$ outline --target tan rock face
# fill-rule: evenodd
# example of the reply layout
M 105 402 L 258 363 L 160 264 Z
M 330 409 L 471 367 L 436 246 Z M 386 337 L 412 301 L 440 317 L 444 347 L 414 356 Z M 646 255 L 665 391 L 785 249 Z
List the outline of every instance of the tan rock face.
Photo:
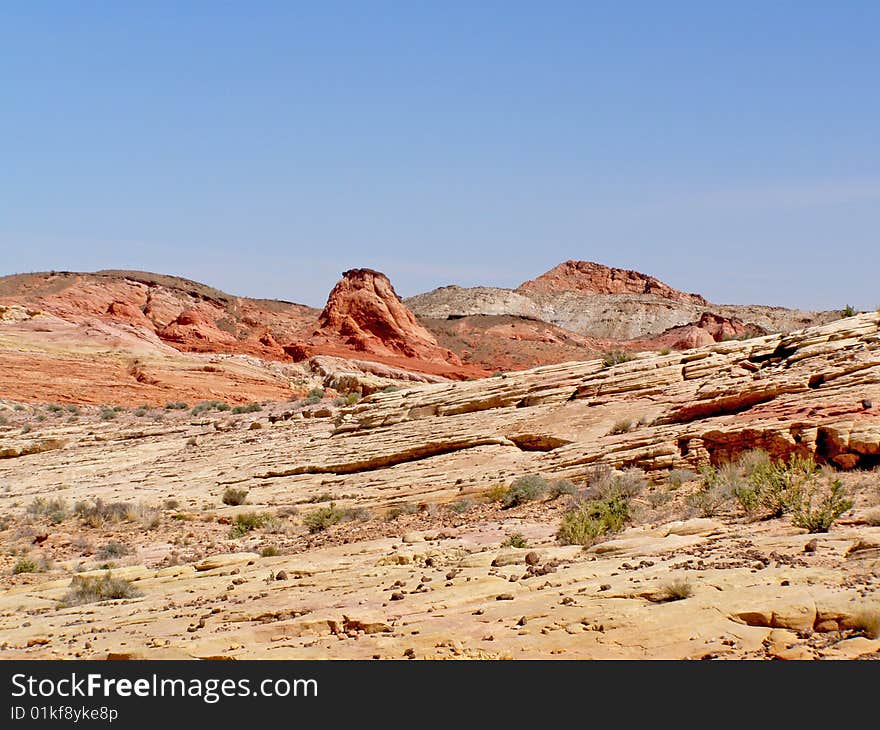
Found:
M 202 657 L 267 658 L 876 658 L 880 529 L 870 515 L 878 500 L 872 470 L 880 451 L 880 315 L 872 313 L 790 334 L 718 343 L 685 353 L 649 354 L 606 368 L 601 360 L 548 366 L 467 382 L 412 383 L 394 392 L 376 392 L 350 407 L 320 406 L 337 417 L 294 418 L 290 402 L 267 404 L 257 413 L 166 411 L 157 421 L 126 412 L 102 421 L 99 408 L 84 408 L 75 420 L 44 407 L 6 408 L 0 430 L 0 539 L 9 549 L 0 556 L 0 646 L 8 658 Z M 786 519 L 748 520 L 733 502 L 706 518 L 690 512 L 689 498 L 701 489 L 698 475 L 673 486 L 668 470 L 718 462 L 759 445 L 780 456 L 798 451 L 854 465 L 839 475 L 858 502 L 825 535 L 809 535 Z M 506 509 L 490 496 L 524 474 L 572 480 L 576 489 L 592 489 L 591 474 L 600 465 L 644 468 L 652 480 L 634 499 L 628 524 L 589 549 L 560 543 L 556 535 L 569 498 L 554 495 Z M 112 559 L 114 577 L 131 582 L 129 596 L 65 607 L 74 574 L 99 579 Z M 121 517 L 91 524 L 70 506 L 119 503 Z M 58 497 L 68 506 L 43 515 L 38 498 Z M 223 500 L 229 488 L 244 492 L 242 505 Z M 44 572 L 14 571 L 22 557 Z
M 594 262 L 570 260 L 562 263 L 533 280 L 525 281 L 518 289 L 525 291 L 548 292 L 571 291 L 594 295 L 609 294 L 650 294 L 674 301 L 689 302 L 702 305 L 707 303 L 703 297 L 697 294 L 690 294 L 675 290 L 656 278 L 634 271 L 608 267 Z

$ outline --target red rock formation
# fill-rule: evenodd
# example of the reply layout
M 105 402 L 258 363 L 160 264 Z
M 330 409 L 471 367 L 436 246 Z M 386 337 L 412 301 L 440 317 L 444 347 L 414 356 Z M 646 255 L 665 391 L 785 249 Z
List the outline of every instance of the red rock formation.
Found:
M 346 345 L 359 353 L 394 356 L 460 367 L 462 363 L 454 353 L 440 346 L 434 336 L 420 324 L 414 315 L 400 300 L 387 277 L 382 273 L 368 269 L 354 269 L 345 272 L 330 294 L 326 306 L 319 316 L 318 325 L 314 335 L 319 338 L 342 339 Z
M 535 279 L 524 282 L 518 289 L 527 291 L 548 292 L 575 291 L 588 294 L 649 294 L 675 301 L 707 304 L 706 300 L 700 295 L 682 292 L 672 288 L 655 278 L 635 271 L 609 267 L 591 262 L 570 260 L 562 263 Z
M 197 352 L 213 352 L 222 351 L 223 347 L 234 348 L 237 342 L 233 336 L 219 329 L 214 321 L 195 309 L 187 309 L 180 313 L 176 319 L 163 328 L 157 333 L 162 340 L 171 344 L 179 350 Z
M 728 318 L 705 311 L 698 321 L 682 326 L 671 328 L 654 337 L 641 338 L 620 344 L 624 349 L 639 349 L 643 350 L 667 348 L 681 350 L 699 347 L 730 339 L 767 334 L 764 330 L 756 325 L 746 324 L 735 318 Z

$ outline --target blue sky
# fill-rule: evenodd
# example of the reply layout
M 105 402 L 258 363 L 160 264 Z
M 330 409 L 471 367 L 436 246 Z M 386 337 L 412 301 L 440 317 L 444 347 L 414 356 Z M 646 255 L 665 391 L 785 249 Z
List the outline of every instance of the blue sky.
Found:
M 0 7 L 0 272 L 134 268 L 188 276 L 238 294 L 276 297 L 320 306 L 342 270 L 365 265 L 385 271 L 403 296 L 450 283 L 513 286 L 570 257 L 637 269 L 719 302 L 834 308 L 880 306 L 880 96 L 878 90 L 880 4 L 867 2 L 381 2 L 50 2 L 6 0 Z

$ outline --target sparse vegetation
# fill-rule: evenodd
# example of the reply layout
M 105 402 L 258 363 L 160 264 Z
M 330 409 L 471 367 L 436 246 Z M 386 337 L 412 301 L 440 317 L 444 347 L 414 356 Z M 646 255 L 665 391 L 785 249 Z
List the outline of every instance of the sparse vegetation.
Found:
M 261 551 L 261 556 L 265 558 L 266 557 L 272 557 L 277 556 L 281 554 L 277 547 L 269 545 L 262 548 Z
M 666 478 L 670 489 L 674 490 L 679 488 L 685 483 L 695 480 L 700 476 L 691 470 L 683 469 L 674 469 L 669 472 Z
M 631 361 L 634 359 L 633 355 L 626 351 L 622 350 L 614 350 L 603 353 L 603 366 L 607 368 L 619 364 Z
M 106 524 L 122 522 L 139 522 L 143 528 L 149 530 L 157 528 L 161 521 L 161 516 L 158 510 L 141 503 L 136 505 L 131 503 L 115 502 L 106 503 L 100 497 L 91 502 L 83 501 L 77 502 L 74 508 L 75 514 L 82 519 L 84 523 L 91 527 L 98 528 L 103 528 Z
M 211 401 L 204 401 L 194 406 L 191 410 L 191 415 L 200 415 L 207 412 L 216 410 L 221 412 L 230 410 L 232 406 L 222 401 L 213 400 Z
M 34 516 L 42 516 L 48 518 L 51 523 L 56 524 L 61 522 L 69 516 L 69 510 L 67 504 L 62 498 L 52 498 L 48 499 L 41 497 L 36 497 L 28 506 L 26 510 L 27 514 Z
M 400 516 L 414 514 L 418 512 L 419 510 L 417 505 L 413 503 L 406 503 L 399 505 L 395 505 L 389 508 L 384 518 L 388 521 L 392 521 Z
M 622 494 L 613 497 L 583 502 L 576 501 L 564 514 L 556 536 L 558 540 L 564 544 L 573 544 L 587 546 L 594 544 L 598 539 L 621 530 L 629 517 L 629 498 Z
M 694 591 L 692 586 L 688 580 L 684 578 L 676 578 L 664 584 L 659 595 L 660 602 L 669 602 L 687 599 L 692 596 Z
M 222 501 L 224 505 L 239 506 L 245 504 L 249 491 L 245 489 L 241 489 L 229 487 L 223 492 Z
M 469 499 L 462 499 L 448 505 L 449 510 L 456 514 L 462 514 L 468 511 L 474 507 L 474 503 Z
M 348 393 L 345 399 L 345 404 L 349 406 L 356 404 L 361 398 L 360 394 L 356 392 Z
M 184 402 L 179 401 L 177 402 L 168 402 L 164 405 L 165 410 L 186 410 L 189 408 L 188 404 Z
M 138 597 L 143 594 L 130 583 L 127 579 L 113 577 L 109 571 L 100 577 L 84 576 L 74 576 L 67 592 L 61 602 L 61 607 L 70 607 L 107 600 L 115 600 Z
M 262 406 L 258 403 L 250 403 L 252 404 L 235 406 L 232 410 L 232 413 L 237 415 L 262 411 Z
M 555 499 L 561 496 L 571 496 L 577 493 L 577 487 L 570 481 L 565 479 L 551 482 L 547 490 L 547 497 L 550 499 Z
M 609 435 L 617 435 L 626 433 L 630 432 L 633 428 L 633 424 L 631 420 L 626 419 L 616 422 L 609 433 Z
M 521 533 L 512 533 L 501 543 L 501 547 L 505 547 L 524 548 L 528 547 L 528 542 Z
M 843 486 L 842 480 L 829 472 L 822 484 L 819 479 L 811 479 L 789 495 L 788 506 L 792 513 L 792 523 L 797 527 L 805 529 L 810 533 L 823 533 L 828 531 L 836 519 L 851 508 L 853 503 Z
M 251 511 L 238 514 L 234 519 L 230 533 L 230 538 L 235 539 L 240 537 L 250 532 L 267 526 L 272 519 L 271 515 Z
M 110 541 L 99 549 L 95 555 L 100 559 L 113 559 L 125 556 L 132 552 L 129 547 L 117 541 Z
M 117 417 L 117 411 L 112 408 L 108 407 L 102 407 L 100 411 L 100 418 L 105 421 L 112 420 Z
M 664 356 L 668 355 L 671 353 L 671 349 L 667 347 L 666 348 L 662 348 L 658 353 L 659 355 Z
M 35 559 L 28 557 L 22 557 L 14 564 L 12 571 L 15 575 L 21 574 L 46 572 L 50 567 L 49 562 L 43 558 Z
M 538 499 L 544 495 L 547 491 L 549 486 L 546 479 L 542 476 L 537 474 L 533 474 L 520 477 L 513 481 L 501 500 L 502 506 L 504 509 L 515 507 L 530 501 Z
M 320 508 L 303 516 L 303 524 L 308 528 L 309 532 L 313 534 L 320 532 L 344 520 L 345 514 L 345 510 L 336 507 L 335 503 L 331 503 L 329 506 Z
M 850 317 L 854 316 L 859 313 L 855 308 L 848 304 L 847 304 L 842 311 L 843 317 Z

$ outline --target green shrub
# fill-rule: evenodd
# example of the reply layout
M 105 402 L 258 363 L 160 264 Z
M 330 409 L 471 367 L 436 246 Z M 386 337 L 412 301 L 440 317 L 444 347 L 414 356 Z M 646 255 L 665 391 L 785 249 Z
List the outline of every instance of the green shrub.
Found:
M 748 484 L 755 494 L 747 496 L 746 503 L 753 499 L 772 518 L 781 516 L 791 510 L 791 502 L 806 485 L 814 480 L 818 473 L 818 468 L 811 456 L 802 457 L 796 454 L 792 454 L 787 465 L 781 461 L 768 460 L 757 464 L 748 477 Z M 742 497 L 738 497 L 742 503 Z
M 258 403 L 250 403 L 252 404 L 235 406 L 232 410 L 232 414 L 241 414 L 257 412 L 262 411 L 262 406 Z
M 303 516 L 303 524 L 308 528 L 309 532 L 313 534 L 323 531 L 332 526 L 342 521 L 345 516 L 345 510 L 335 507 L 335 503 L 331 503 L 329 506 L 320 508 Z
M 269 515 L 252 511 L 238 514 L 234 519 L 232 527 L 230 531 L 230 537 L 234 539 L 238 538 L 254 530 L 265 527 L 271 522 L 272 517 Z
M 797 527 L 805 529 L 810 533 L 826 533 L 837 518 L 853 507 L 853 502 L 846 492 L 840 479 L 829 473 L 823 486 L 818 479 L 811 480 L 789 495 L 788 506 L 792 513 L 792 523 Z
M 106 421 L 115 419 L 117 416 L 117 412 L 112 408 L 106 407 L 102 407 L 100 414 L 100 419 Z
M 67 411 L 73 415 L 79 415 L 80 413 L 80 409 L 77 405 L 71 404 L 70 404 L 66 406 Z
M 13 574 L 37 573 L 44 572 L 50 568 L 49 563 L 44 559 L 37 560 L 27 557 L 23 557 L 16 562 L 12 570 Z
M 612 350 L 603 354 L 603 366 L 607 368 L 619 364 L 628 362 L 634 359 L 633 355 L 626 351 L 620 350 Z
M 571 496 L 576 494 L 577 490 L 576 486 L 570 480 L 557 480 L 550 484 L 547 491 L 547 495 L 549 499 L 554 499 L 563 496 Z
M 666 356 L 670 354 L 671 354 L 671 349 L 667 347 L 661 349 L 658 354 L 662 356 Z
M 146 505 L 117 502 L 106 503 L 101 498 L 97 498 L 91 503 L 84 501 L 78 501 L 74 507 L 74 513 L 88 525 L 95 528 L 102 528 L 106 523 L 129 522 L 140 522 L 145 529 L 154 529 L 159 526 L 161 519 L 160 511 Z
M 187 410 L 189 407 L 187 403 L 177 401 L 179 402 L 167 402 L 165 405 L 165 410 Z
M 594 490 L 600 499 L 607 499 L 619 496 L 630 498 L 640 493 L 646 485 L 646 480 L 643 472 L 637 468 L 629 468 L 616 472 L 607 465 L 600 465 L 591 469 L 588 476 L 588 482 L 590 489 Z
M 225 490 L 222 496 L 222 502 L 226 505 L 239 506 L 245 504 L 249 491 L 245 489 L 239 489 L 230 487 Z
M 261 553 L 261 557 L 272 557 L 277 556 L 281 554 L 277 547 L 269 545 L 262 548 Z
M 67 592 L 61 602 L 61 606 L 65 607 L 76 606 L 106 600 L 114 600 L 138 597 L 142 595 L 129 581 L 121 578 L 115 578 L 108 572 L 101 577 L 79 576 L 74 576 Z
M 505 547 L 524 548 L 528 547 L 528 542 L 521 533 L 512 533 L 501 543 L 501 547 Z
M 855 316 L 859 312 L 848 303 L 842 311 L 843 317 L 850 317 Z
M 54 414 L 60 413 L 63 409 L 61 405 L 55 404 L 51 404 L 47 405 L 47 410 Z
M 577 503 L 564 513 L 556 537 L 562 544 L 592 545 L 598 538 L 618 532 L 622 529 L 629 517 L 629 498 L 622 494 L 607 498 Z
M 506 509 L 518 506 L 527 502 L 538 499 L 545 494 L 548 488 L 548 484 L 545 478 L 537 474 L 533 474 L 520 477 L 513 481 L 507 491 L 501 499 L 502 507 Z

